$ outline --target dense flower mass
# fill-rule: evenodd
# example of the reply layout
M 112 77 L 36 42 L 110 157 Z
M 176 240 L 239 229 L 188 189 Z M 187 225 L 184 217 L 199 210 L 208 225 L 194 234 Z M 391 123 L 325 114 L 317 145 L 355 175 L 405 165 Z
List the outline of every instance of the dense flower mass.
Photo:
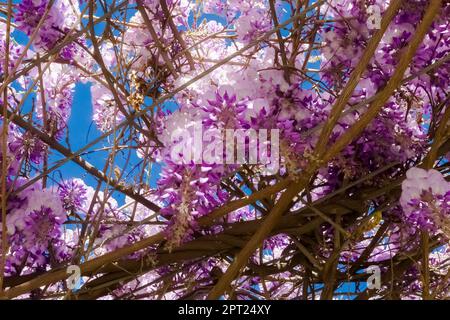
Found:
M 407 179 L 402 184 L 402 194 L 400 200 L 402 206 L 406 221 L 412 224 L 420 229 L 424 229 L 430 232 L 441 232 L 450 237 L 450 231 L 449 227 L 450 219 L 450 182 L 446 181 L 442 174 L 435 170 L 425 170 L 417 168 L 410 168 L 406 174 Z
M 87 188 L 82 179 L 72 179 L 74 180 L 64 181 L 60 187 L 59 191 L 59 195 L 63 203 L 64 208 L 69 211 L 74 210 L 76 211 L 81 209 L 87 201 Z
M 448 266 L 450 233 L 449 131 L 450 119 L 450 2 L 438 0 L 330 0 L 326 1 L 262 0 L 146 0 L 126 1 L 24 0 L 0 9 L 0 99 L 2 107 L 0 145 L 1 194 L 0 263 L 1 284 L 6 298 L 147 299 L 396 299 L 449 298 Z M 62 271 L 34 282 L 34 277 L 83 264 L 81 287 L 70 288 Z M 372 268 L 379 270 L 381 285 L 373 291 L 360 283 Z M 341 292 L 347 287 L 354 287 L 347 295 Z

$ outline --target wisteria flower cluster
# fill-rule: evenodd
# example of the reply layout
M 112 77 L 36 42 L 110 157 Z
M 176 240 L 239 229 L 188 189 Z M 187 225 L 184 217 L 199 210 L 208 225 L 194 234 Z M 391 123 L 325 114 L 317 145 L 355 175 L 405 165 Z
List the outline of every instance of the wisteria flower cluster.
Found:
M 450 123 L 450 2 L 439 0 L 330 0 L 326 1 L 256 0 L 146 0 L 124 1 L 25 0 L 1 7 L 0 32 L 1 169 L 0 298 L 71 299 L 407 299 L 449 298 L 450 283 L 447 275 L 450 237 L 449 127 Z M 375 289 L 360 285 L 371 266 L 379 269 L 381 286 Z M 78 287 L 68 287 L 66 268 L 83 265 Z M 344 283 L 354 283 L 354 290 L 346 295 L 341 294 Z
M 412 224 L 419 229 L 423 229 L 434 233 L 441 232 L 448 236 L 449 228 L 448 226 L 450 210 L 449 206 L 450 202 L 450 182 L 446 181 L 444 177 L 437 171 L 433 169 L 427 171 L 419 168 L 410 168 L 406 174 L 407 179 L 402 184 L 402 194 L 400 199 L 400 203 L 403 209 L 406 221 Z

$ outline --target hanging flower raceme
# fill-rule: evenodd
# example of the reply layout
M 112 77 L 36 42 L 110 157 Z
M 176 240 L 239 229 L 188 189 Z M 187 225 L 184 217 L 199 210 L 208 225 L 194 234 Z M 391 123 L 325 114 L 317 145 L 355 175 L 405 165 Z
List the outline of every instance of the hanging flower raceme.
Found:
M 58 42 L 65 37 L 68 32 L 75 28 L 80 21 L 79 18 L 80 13 L 78 1 L 62 0 L 55 0 L 51 2 L 48 0 L 24 0 L 19 3 L 15 16 L 15 20 L 19 29 L 23 31 L 30 36 L 38 27 L 36 36 L 33 40 L 33 45 L 40 51 L 52 49 Z M 70 60 L 74 58 L 77 48 L 70 44 L 62 49 L 62 58 Z
M 220 167 L 216 165 L 199 165 L 195 164 L 185 165 L 180 165 L 175 163 L 170 160 L 166 160 L 167 165 L 161 175 L 161 179 L 158 182 L 161 196 L 165 203 L 165 207 L 161 211 L 161 215 L 165 218 L 169 220 L 169 226 L 166 231 L 168 241 L 167 248 L 171 250 L 187 240 L 197 228 L 196 219 L 208 213 L 227 199 L 227 192 L 217 187 L 223 174 Z
M 12 254 L 7 257 L 10 273 L 14 274 L 21 265 L 30 267 L 43 266 L 49 262 L 48 257 L 49 250 L 54 253 L 53 258 L 60 260 L 67 258 L 67 253 L 64 249 L 59 247 L 62 245 L 63 224 L 67 218 L 66 212 L 58 195 L 48 189 L 43 189 L 38 183 L 30 187 L 26 188 L 17 195 L 10 198 L 8 204 L 6 221 L 8 240 L 10 245 Z M 14 182 L 14 186 L 18 187 L 24 184 L 24 179 L 20 179 Z
M 427 170 L 416 168 L 410 168 L 406 174 L 406 179 L 402 184 L 402 194 L 400 199 L 400 203 L 403 209 L 405 222 L 409 223 L 419 229 L 427 231 L 436 234 L 441 233 L 450 238 L 450 183 L 437 171 L 433 169 Z
M 79 179 L 74 179 L 67 181 L 63 181 L 59 188 L 59 195 L 63 203 L 64 208 L 69 211 L 77 211 L 82 208 L 83 208 L 87 201 L 87 188 L 83 180 Z

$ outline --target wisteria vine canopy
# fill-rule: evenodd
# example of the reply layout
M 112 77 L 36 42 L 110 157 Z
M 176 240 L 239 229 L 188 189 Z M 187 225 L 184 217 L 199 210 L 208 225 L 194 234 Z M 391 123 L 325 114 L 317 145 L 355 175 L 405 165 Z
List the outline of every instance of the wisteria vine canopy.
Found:
M 5 0 L 0 3 L 0 163 L 1 167 L 0 298 L 13 299 L 346 299 L 449 299 L 450 291 L 450 1 L 446 0 L 55 0 Z M 374 283 L 366 281 L 372 274 L 379 277 Z

